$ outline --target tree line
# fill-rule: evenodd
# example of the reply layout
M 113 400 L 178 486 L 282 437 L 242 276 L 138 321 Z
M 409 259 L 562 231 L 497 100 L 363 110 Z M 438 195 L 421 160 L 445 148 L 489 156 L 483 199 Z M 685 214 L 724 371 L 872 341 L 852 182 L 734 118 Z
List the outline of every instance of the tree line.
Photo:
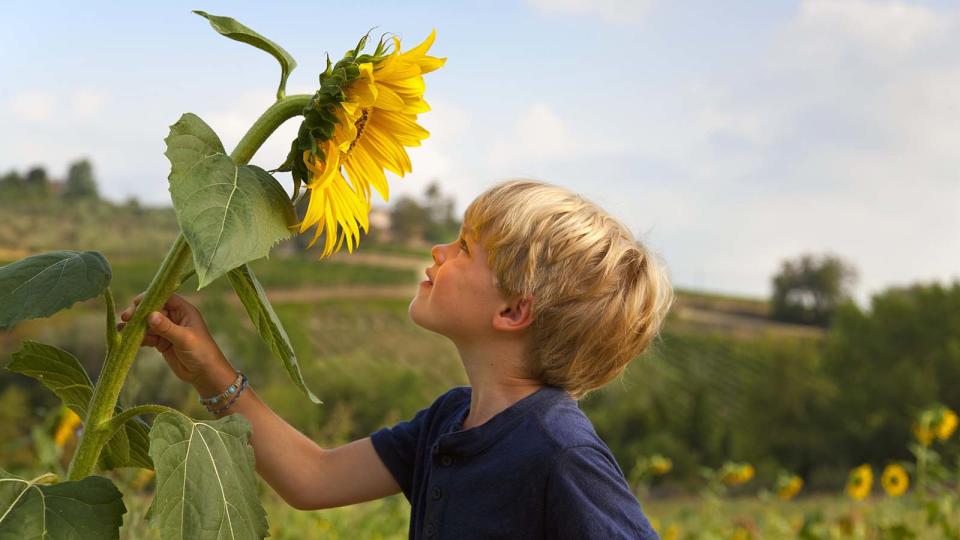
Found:
M 80 199 L 88 199 L 99 200 L 100 197 L 92 163 L 86 159 L 81 159 L 70 163 L 65 179 L 57 180 L 50 177 L 45 167 L 41 166 L 36 166 L 29 169 L 24 173 L 14 170 L 9 171 L 0 177 L 0 200 L 44 200 L 58 197 L 71 200 Z

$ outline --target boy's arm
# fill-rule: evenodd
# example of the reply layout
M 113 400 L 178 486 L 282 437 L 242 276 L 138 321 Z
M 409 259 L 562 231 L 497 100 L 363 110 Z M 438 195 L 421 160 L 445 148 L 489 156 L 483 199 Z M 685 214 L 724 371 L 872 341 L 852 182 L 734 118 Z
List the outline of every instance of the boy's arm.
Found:
M 262 401 L 251 388 L 247 388 L 238 398 L 228 412 L 242 414 L 252 425 L 251 443 L 254 449 L 257 471 L 288 504 L 300 510 L 313 510 L 348 505 L 389 496 L 400 492 L 400 487 L 374 449 L 369 437 L 332 449 L 324 449 L 281 418 Z M 216 395 L 236 379 L 236 372 L 226 365 L 221 371 L 216 383 L 198 381 L 197 390 L 202 395 Z
M 286 502 L 298 509 L 316 509 L 347 505 L 392 495 L 401 491 L 399 486 L 374 449 L 368 437 L 334 449 L 324 449 L 290 425 L 270 409 L 251 388 L 246 388 L 227 412 L 242 414 L 252 425 L 251 443 L 254 450 L 257 471 Z M 199 311 L 180 295 L 173 294 L 159 311 L 148 316 L 148 330 L 141 346 L 156 347 L 178 378 L 193 385 L 201 396 L 219 395 L 236 380 L 236 372 L 213 339 Z M 142 293 L 134 298 L 131 306 L 121 313 L 118 329 L 122 330 L 143 297 Z

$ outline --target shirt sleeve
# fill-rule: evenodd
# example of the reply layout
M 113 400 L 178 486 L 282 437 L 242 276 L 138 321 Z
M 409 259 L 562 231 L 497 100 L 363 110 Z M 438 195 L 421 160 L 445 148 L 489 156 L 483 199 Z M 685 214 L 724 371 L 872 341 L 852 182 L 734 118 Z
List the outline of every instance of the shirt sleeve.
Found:
M 553 466 L 547 483 L 546 504 L 546 529 L 548 538 L 565 539 L 627 539 L 660 540 L 644 515 L 637 500 L 628 487 L 620 469 L 612 459 L 597 449 L 589 446 L 579 446 L 566 449 L 558 456 Z
M 394 477 L 408 501 L 411 497 L 416 453 L 418 441 L 421 435 L 426 429 L 425 425 L 431 408 L 426 408 L 419 411 L 411 420 L 399 422 L 396 426 L 383 428 L 371 434 L 371 440 L 374 447 L 381 460 Z

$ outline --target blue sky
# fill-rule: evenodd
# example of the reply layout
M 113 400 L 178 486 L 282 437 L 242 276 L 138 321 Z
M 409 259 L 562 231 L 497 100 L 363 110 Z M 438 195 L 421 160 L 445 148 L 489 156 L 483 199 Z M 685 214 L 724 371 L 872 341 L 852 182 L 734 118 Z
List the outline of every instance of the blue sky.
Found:
M 192 9 L 232 16 L 284 46 L 300 62 L 288 84 L 289 93 L 311 93 L 327 50 L 336 58 L 372 26 L 399 34 L 410 47 L 437 28 L 435 54 L 449 58 L 447 66 L 427 78 L 427 98 L 435 110 L 420 117 L 433 136 L 411 153 L 415 173 L 393 183 L 395 193 L 420 193 L 431 179 L 438 179 L 463 207 L 479 192 L 501 178 L 536 177 L 568 187 L 605 206 L 664 258 L 678 286 L 764 297 L 770 293 L 770 277 L 783 259 L 807 252 L 838 254 L 861 271 L 856 293 L 861 302 L 887 286 L 960 279 L 960 167 L 956 156 L 960 113 L 960 8 L 956 3 L 848 0 L 813 0 L 797 2 L 666 2 L 655 0 L 519 0 L 514 2 L 192 3 L 46 3 L 41 10 L 26 2 L 6 2 L 0 21 L 0 172 L 43 164 L 56 176 L 63 176 L 68 163 L 83 156 L 93 160 L 103 192 L 116 201 L 132 196 L 153 204 L 168 203 L 163 139 L 170 124 L 188 110 L 206 119 L 230 148 L 272 99 L 279 71 L 272 57 L 218 35 Z M 290 122 L 262 149 L 253 162 L 269 168 L 281 161 L 297 127 Z

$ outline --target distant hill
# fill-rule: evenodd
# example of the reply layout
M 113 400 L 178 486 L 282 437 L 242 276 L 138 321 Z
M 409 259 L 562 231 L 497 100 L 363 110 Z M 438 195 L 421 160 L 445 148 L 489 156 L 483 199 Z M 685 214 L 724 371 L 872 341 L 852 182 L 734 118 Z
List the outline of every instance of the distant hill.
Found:
M 175 238 L 178 230 L 174 213 L 171 207 L 144 207 L 132 202 L 120 205 L 101 200 L 84 200 L 68 203 L 56 199 L 47 201 L 0 201 L 0 265 L 40 252 L 57 249 L 102 251 L 118 271 L 134 272 L 138 275 L 117 276 L 119 283 L 134 285 L 148 281 L 154 268 L 146 261 L 159 261 Z M 398 245 L 363 243 L 357 255 L 339 254 L 319 270 L 313 269 L 317 256 L 289 242 L 274 250 L 275 256 L 286 260 L 282 263 L 259 262 L 256 267 L 267 271 L 260 277 L 280 302 L 304 296 L 294 292 L 297 288 L 311 289 L 310 297 L 326 297 L 334 292 L 324 293 L 323 288 L 340 288 L 336 295 L 353 290 L 365 297 L 395 297 L 407 294 L 401 282 L 408 278 L 414 284 L 419 278 L 420 268 L 429 265 L 429 249 Z M 677 297 L 667 327 L 672 331 L 684 333 L 717 333 L 743 338 L 767 335 L 790 337 L 820 337 L 823 333 L 819 328 L 775 322 L 770 319 L 770 306 L 767 301 L 706 292 L 677 289 Z M 345 270 L 344 265 L 353 266 L 362 272 Z

